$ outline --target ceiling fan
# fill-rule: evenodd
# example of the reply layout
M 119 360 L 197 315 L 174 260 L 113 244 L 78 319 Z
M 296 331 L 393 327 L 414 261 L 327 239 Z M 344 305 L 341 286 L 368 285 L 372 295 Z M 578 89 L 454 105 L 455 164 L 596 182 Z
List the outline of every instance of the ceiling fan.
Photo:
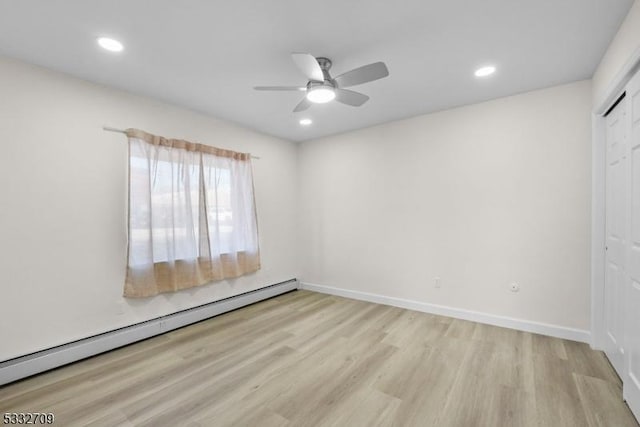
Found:
M 325 103 L 335 100 L 344 104 L 357 107 L 368 101 L 369 97 L 361 93 L 345 89 L 344 88 L 358 85 L 380 79 L 390 75 L 384 62 L 375 62 L 346 72 L 334 78 L 328 73 L 333 63 L 328 58 L 322 57 L 315 58 L 313 55 L 305 53 L 292 53 L 292 60 L 308 79 L 306 86 L 255 86 L 254 90 L 269 91 L 306 91 L 306 97 L 293 109 L 294 113 L 306 110 L 314 103 Z

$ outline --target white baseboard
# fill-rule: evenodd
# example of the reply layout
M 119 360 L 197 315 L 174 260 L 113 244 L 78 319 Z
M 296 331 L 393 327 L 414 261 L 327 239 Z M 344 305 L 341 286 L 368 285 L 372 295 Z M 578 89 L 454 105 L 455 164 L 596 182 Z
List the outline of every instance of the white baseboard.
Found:
M 0 386 L 39 373 L 148 338 L 194 323 L 297 289 L 299 284 L 296 279 L 291 280 L 190 309 L 91 337 L 43 351 L 13 359 L 0 363 Z
M 590 343 L 590 335 L 589 331 L 507 317 L 445 306 L 432 304 L 416 301 L 370 293 L 350 290 L 322 285 L 300 282 L 299 288 L 311 291 L 392 306 L 465 320 L 523 331 L 586 343 Z

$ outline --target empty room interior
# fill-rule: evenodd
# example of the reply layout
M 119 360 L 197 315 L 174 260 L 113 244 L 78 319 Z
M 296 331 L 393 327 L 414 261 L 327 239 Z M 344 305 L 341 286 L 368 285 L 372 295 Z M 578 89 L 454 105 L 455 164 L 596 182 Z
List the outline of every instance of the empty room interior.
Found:
M 5 183 L 0 218 L 0 410 L 3 425 L 119 426 L 237 426 L 638 427 L 640 418 L 640 0 L 335 1 L 90 1 L 0 0 L 0 176 Z

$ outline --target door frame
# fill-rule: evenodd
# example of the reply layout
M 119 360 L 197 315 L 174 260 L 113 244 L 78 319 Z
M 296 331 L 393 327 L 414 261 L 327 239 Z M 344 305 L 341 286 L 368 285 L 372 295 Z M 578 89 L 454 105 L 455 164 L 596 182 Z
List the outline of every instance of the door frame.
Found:
M 622 68 L 610 82 L 602 98 L 594 104 L 595 108 L 592 112 L 592 170 L 591 243 L 591 340 L 590 344 L 593 349 L 603 350 L 605 337 L 604 316 L 605 269 L 606 187 L 606 121 L 604 115 L 624 91 L 628 82 L 640 68 L 640 46 L 634 52 Z

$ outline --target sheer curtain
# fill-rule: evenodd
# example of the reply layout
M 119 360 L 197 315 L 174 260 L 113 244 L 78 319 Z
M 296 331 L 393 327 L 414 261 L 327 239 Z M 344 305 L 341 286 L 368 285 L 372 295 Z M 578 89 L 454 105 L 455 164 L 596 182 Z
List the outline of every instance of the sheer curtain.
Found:
M 180 140 L 168 139 L 129 128 L 126 132 L 129 139 L 129 229 L 128 262 L 124 294 L 128 297 L 146 297 L 165 292 L 171 292 L 256 271 L 260 268 L 257 223 L 250 155 Z

